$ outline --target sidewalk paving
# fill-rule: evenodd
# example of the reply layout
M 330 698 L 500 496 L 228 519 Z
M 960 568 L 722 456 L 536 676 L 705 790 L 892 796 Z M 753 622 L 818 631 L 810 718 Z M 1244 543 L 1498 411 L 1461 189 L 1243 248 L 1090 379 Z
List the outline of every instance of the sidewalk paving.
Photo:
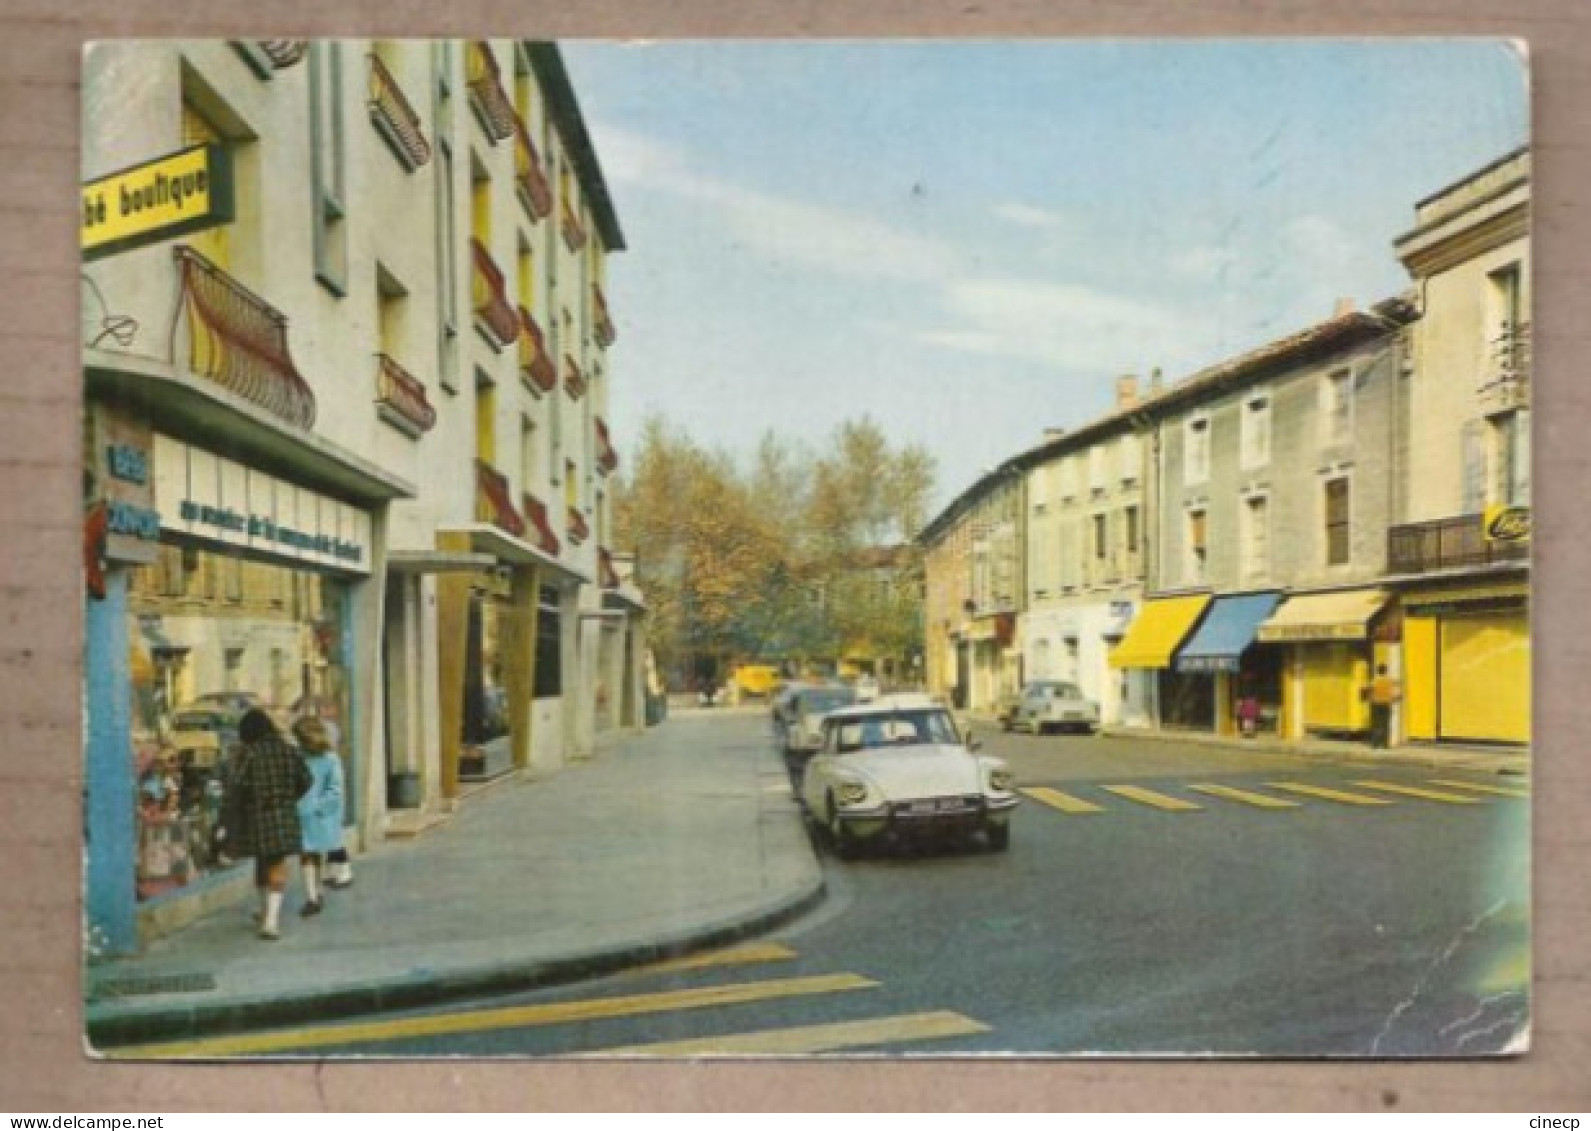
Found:
M 283 913 L 283 938 L 275 943 L 255 938 L 252 896 L 151 945 L 140 956 L 95 963 L 85 971 L 85 1022 L 91 1044 L 100 1048 L 316 1020 L 566 982 L 759 933 L 817 904 L 824 879 L 760 712 L 711 712 L 678 715 L 646 734 L 610 740 L 597 756 L 539 780 L 523 777 L 499 782 L 465 803 L 451 821 L 415 839 L 390 842 L 356 859 L 354 887 L 326 893 L 323 914 L 303 920 L 296 867 Z

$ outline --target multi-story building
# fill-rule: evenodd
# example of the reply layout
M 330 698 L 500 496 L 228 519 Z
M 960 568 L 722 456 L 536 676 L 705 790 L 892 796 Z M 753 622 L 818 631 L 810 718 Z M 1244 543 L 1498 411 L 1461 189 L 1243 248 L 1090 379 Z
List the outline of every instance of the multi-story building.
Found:
M 1074 682 L 1100 706 L 1102 724 L 1144 724 L 1148 721 L 1150 677 L 1140 669 L 1113 669 L 1108 662 L 1111 647 L 1120 639 L 1142 596 L 1146 543 L 1144 417 L 1137 377 L 1118 379 L 1115 409 L 1110 414 L 1075 431 L 1051 433 L 1046 442 L 1019 458 L 1027 478 L 1027 578 L 1025 610 L 1021 619 L 1025 679 L 1059 679 Z M 1158 395 L 1158 376 L 1148 395 Z
M 960 709 L 990 710 L 1002 695 L 1015 690 L 1022 680 L 1021 646 L 1016 634 L 1024 591 L 1024 480 L 1016 461 L 1008 461 L 977 480 L 924 528 L 917 541 L 924 547 L 926 684 L 931 692 L 944 695 Z
M 1425 740 L 1464 739 L 1523 743 L 1530 739 L 1529 569 L 1531 348 L 1529 255 L 1530 153 L 1522 148 L 1417 203 L 1414 227 L 1395 242 L 1397 255 L 1414 280 L 1421 316 L 1413 328 L 1413 364 L 1406 421 L 1409 455 L 1404 492 L 1389 539 L 1388 570 L 1404 609 L 1404 696 L 1406 737 Z
M 1363 694 L 1373 666 L 1397 640 L 1397 620 L 1378 581 L 1386 562 L 1384 541 L 1400 459 L 1406 303 L 1393 299 L 1363 313 L 1345 303 L 1331 319 L 1195 374 L 1146 406 L 1151 423 L 1147 438 L 1155 502 L 1144 611 L 1112 660 L 1117 666 L 1155 670 L 1155 714 L 1159 725 L 1232 732 L 1237 699 L 1256 699 L 1261 727 L 1293 738 L 1308 733 L 1361 733 L 1370 725 Z
M 260 704 L 283 720 L 313 712 L 333 725 L 348 784 L 348 832 L 361 845 L 447 815 L 471 777 L 590 755 L 598 731 L 640 722 L 641 600 L 613 566 L 608 476 L 618 464 L 606 425 L 612 324 L 604 293 L 605 257 L 625 244 L 556 47 L 515 41 L 130 42 L 95 45 L 83 76 L 87 573 L 89 917 L 116 950 L 247 882 L 212 861 L 203 836 L 215 812 L 217 771 L 242 706 Z

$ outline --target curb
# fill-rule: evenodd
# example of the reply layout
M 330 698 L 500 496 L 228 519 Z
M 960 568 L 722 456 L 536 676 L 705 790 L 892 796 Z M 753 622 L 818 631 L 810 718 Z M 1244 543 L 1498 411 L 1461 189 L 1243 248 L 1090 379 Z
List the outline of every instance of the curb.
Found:
M 1470 760 L 1504 757 L 1529 757 L 1529 750 L 1480 751 L 1470 748 L 1430 748 L 1422 746 L 1406 746 L 1382 750 L 1345 744 L 1340 748 L 1297 743 L 1240 742 L 1221 737 L 1137 729 L 1103 728 L 1098 732 L 1101 737 L 1120 740 L 1142 740 L 1172 743 L 1181 742 L 1240 753 L 1257 752 L 1291 755 L 1318 761 L 1334 760 L 1389 765 L 1414 765 L 1439 768 Z M 1500 774 L 1521 772 L 1512 768 L 1499 766 L 1493 772 Z
M 317 990 L 292 998 L 253 998 L 84 1019 L 85 1051 L 93 1058 L 138 1060 L 136 1045 L 179 1039 L 198 1039 L 243 1031 L 339 1018 L 348 1015 L 441 1004 L 458 999 L 535 990 L 611 974 L 627 968 L 736 942 L 778 927 L 814 909 L 826 897 L 826 885 L 820 869 L 816 880 L 791 897 L 775 902 L 749 916 L 653 940 L 622 944 L 564 957 L 416 974 L 382 981 Z M 125 1056 L 114 1052 L 119 1047 L 127 1049 Z M 225 1059 L 196 1056 L 191 1060 Z

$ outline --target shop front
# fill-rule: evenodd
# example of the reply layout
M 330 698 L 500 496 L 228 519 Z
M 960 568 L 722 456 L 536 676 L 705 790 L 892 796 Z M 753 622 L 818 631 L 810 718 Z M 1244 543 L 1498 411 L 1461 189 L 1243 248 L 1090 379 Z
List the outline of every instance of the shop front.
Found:
M 1518 576 L 1484 582 L 1474 581 L 1414 589 L 1402 593 L 1407 737 L 1417 741 L 1471 741 L 1524 744 L 1531 740 L 1531 639 L 1528 603 L 1528 581 Z
M 1208 678 L 1178 673 L 1172 669 L 1173 656 L 1201 620 L 1212 600 L 1208 593 L 1146 599 L 1121 640 L 1108 654 L 1111 668 L 1144 672 L 1154 677 L 1154 703 L 1147 720 L 1151 725 L 1175 728 L 1208 728 L 1201 720 L 1210 717 L 1214 706 Z
M 1387 619 L 1388 593 L 1379 587 L 1291 595 L 1256 630 L 1258 644 L 1284 646 L 1281 728 L 1284 737 L 1297 739 L 1305 736 L 1366 738 L 1371 728 L 1370 682 L 1376 666 L 1386 667 L 1394 677 L 1398 669 L 1395 614 Z
M 87 918 L 96 950 L 120 954 L 191 919 L 248 882 L 245 870 L 221 856 L 215 835 L 241 718 L 249 709 L 262 709 L 284 730 L 305 714 L 324 720 L 343 764 L 350 842 L 358 845 L 367 814 L 368 686 L 358 673 L 372 669 L 368 646 L 374 640 L 370 579 L 381 563 L 377 501 L 353 502 L 155 427 L 141 414 L 91 400 L 86 435 L 91 521 L 101 507 L 124 541 L 86 545 L 88 582 L 85 652 L 88 869 Z M 395 485 L 355 472 L 339 483 L 396 495 Z M 106 486 L 135 480 L 143 496 L 136 504 Z
M 1282 657 L 1279 649 L 1254 643 L 1259 625 L 1270 617 L 1282 599 L 1278 592 L 1264 592 L 1217 596 L 1197 630 L 1177 652 L 1173 667 L 1178 676 L 1203 679 L 1209 691 L 1201 728 L 1221 734 L 1277 734 L 1281 714 L 1282 692 Z

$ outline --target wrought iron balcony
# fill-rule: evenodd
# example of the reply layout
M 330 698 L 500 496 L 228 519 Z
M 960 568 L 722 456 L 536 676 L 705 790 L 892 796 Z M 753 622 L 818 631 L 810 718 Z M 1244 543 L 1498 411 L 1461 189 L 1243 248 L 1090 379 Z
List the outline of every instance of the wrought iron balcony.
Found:
M 1532 360 L 1531 323 L 1522 321 L 1517 323 L 1504 323 L 1497 337 L 1492 340 L 1486 378 L 1478 390 L 1483 413 L 1492 415 L 1529 407 Z
M 515 340 L 519 332 L 518 316 L 507 300 L 504 277 L 480 240 L 472 239 L 471 244 L 473 260 L 472 285 L 472 302 L 477 324 L 485 330 L 493 345 L 500 350 Z
M 547 351 L 543 332 L 527 308 L 519 307 L 519 316 L 521 327 L 519 342 L 519 354 L 521 379 L 526 388 L 537 396 L 555 391 L 559 385 L 556 365 Z
M 511 491 L 507 477 L 483 460 L 476 458 L 476 516 L 478 521 L 488 522 L 517 538 L 523 537 L 526 531 L 526 522 L 513 505 Z
M 282 39 L 257 40 L 259 47 L 277 69 L 284 69 L 292 66 L 301 61 L 307 53 L 309 44 L 307 40 Z
M 561 211 L 561 230 L 565 244 L 571 252 L 580 252 L 586 245 L 589 238 L 575 210 L 571 207 L 569 200 L 564 199 Z
M 569 506 L 567 510 L 567 536 L 572 545 L 581 545 L 590 535 L 589 526 L 584 517 L 577 507 Z
M 181 286 L 180 318 L 173 325 L 173 362 L 303 429 L 312 428 L 317 410 L 313 393 L 295 367 L 289 352 L 286 317 L 186 244 L 173 248 Z M 187 358 L 178 357 L 178 329 L 186 321 Z
M 604 420 L 600 417 L 593 417 L 597 441 L 597 451 L 596 466 L 603 474 L 609 474 L 619 467 L 619 457 L 612 445 L 609 430 Z
M 411 171 L 426 164 L 431 159 L 431 147 L 424 135 L 419 117 L 379 55 L 372 53 L 370 57 L 370 81 L 368 107 L 373 123 L 406 170 Z
M 539 221 L 550 215 L 553 205 L 553 194 L 544 172 L 540 156 L 534 145 L 522 120 L 516 114 L 514 118 L 515 139 L 516 182 L 519 198 L 532 218 Z
M 412 438 L 417 438 L 436 424 L 436 411 L 428 399 L 425 386 L 388 355 L 377 354 L 377 410 L 381 419 Z
M 522 495 L 522 507 L 531 527 L 529 541 L 543 552 L 555 558 L 561 551 L 560 540 L 552 530 L 546 506 L 543 502 L 527 492 Z
M 588 387 L 587 381 L 581 368 L 571 355 L 565 353 L 564 358 L 564 388 L 571 399 L 577 400 L 584 396 Z
M 593 284 L 592 291 L 595 314 L 595 338 L 598 344 L 605 347 L 611 345 L 616 341 L 617 333 L 605 300 L 605 296 L 600 286 Z
M 494 144 L 513 135 L 516 116 L 515 110 L 502 85 L 499 65 L 488 43 L 481 40 L 472 40 L 469 45 L 467 63 L 467 80 L 470 102 L 488 138 Z
M 1484 517 L 1478 513 L 1437 520 L 1396 526 L 1389 529 L 1388 570 L 1394 574 L 1415 574 L 1453 568 L 1462 568 L 1528 560 L 1530 551 L 1527 543 L 1490 541 L 1485 536 Z

